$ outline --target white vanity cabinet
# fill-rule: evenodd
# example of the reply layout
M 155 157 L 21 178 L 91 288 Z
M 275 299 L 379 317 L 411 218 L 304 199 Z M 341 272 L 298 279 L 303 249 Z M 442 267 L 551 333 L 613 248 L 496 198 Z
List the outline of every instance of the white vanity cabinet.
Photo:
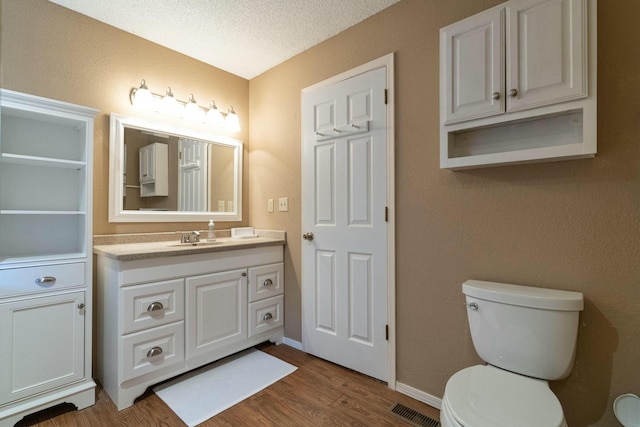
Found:
M 595 0 L 512 0 L 444 28 L 440 30 L 441 110 L 441 168 L 476 167 L 486 165 L 585 157 L 593 157 L 596 151 L 595 113 L 596 109 Z
M 183 254 L 179 256 L 120 257 L 98 252 L 98 341 L 97 371 L 99 380 L 120 411 L 130 406 L 149 386 L 268 340 L 278 343 L 283 341 L 283 242 L 247 248 L 231 248 L 208 253 Z M 259 289 L 260 293 L 256 296 L 252 289 Z M 254 313 L 263 316 L 256 320 Z M 263 280 L 258 286 L 255 280 Z
M 95 384 L 92 378 L 92 316 L 91 199 L 93 132 L 93 120 L 98 110 L 2 89 L 0 97 L 0 426 L 12 426 L 26 415 L 65 402 L 74 404 L 79 410 L 95 403 Z

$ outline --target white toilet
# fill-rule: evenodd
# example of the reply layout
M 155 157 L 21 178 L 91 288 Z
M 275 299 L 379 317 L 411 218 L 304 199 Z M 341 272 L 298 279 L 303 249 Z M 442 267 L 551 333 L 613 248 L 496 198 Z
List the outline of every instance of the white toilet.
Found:
M 469 367 L 454 374 L 447 382 L 440 415 L 442 427 L 558 427 L 567 425 L 560 403 L 548 386 L 547 380 L 557 380 L 567 377 L 573 367 L 578 327 L 579 312 L 583 309 L 583 293 L 539 288 L 473 280 L 469 280 L 461 286 L 466 299 L 468 319 L 472 338 L 477 354 L 489 364 Z

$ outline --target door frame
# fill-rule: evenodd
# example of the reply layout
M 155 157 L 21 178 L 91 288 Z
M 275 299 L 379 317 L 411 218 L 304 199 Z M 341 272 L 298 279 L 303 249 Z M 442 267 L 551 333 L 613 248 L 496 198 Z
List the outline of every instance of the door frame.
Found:
M 386 84 L 387 92 L 386 107 L 387 133 L 386 137 L 387 143 L 386 151 L 387 157 L 386 204 L 388 212 L 387 243 L 387 313 L 388 335 L 388 387 L 395 391 L 396 387 L 396 307 L 395 258 L 395 132 L 394 120 L 395 116 L 394 91 L 394 52 L 384 56 L 305 88 L 301 90 L 301 99 L 307 93 L 326 86 L 343 81 L 361 74 L 380 68 L 386 68 Z M 301 101 L 301 122 L 304 114 Z M 301 168 L 304 168 L 301 149 Z M 305 130 L 301 126 L 301 132 Z

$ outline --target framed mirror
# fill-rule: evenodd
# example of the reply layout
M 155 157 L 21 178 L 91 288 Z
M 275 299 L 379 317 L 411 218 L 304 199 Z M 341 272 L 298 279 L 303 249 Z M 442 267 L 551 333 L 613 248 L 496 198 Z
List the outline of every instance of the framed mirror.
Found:
M 242 221 L 242 162 L 243 146 L 240 140 L 177 127 L 170 125 L 112 113 L 110 122 L 109 175 L 109 222 L 169 222 L 236 221 Z

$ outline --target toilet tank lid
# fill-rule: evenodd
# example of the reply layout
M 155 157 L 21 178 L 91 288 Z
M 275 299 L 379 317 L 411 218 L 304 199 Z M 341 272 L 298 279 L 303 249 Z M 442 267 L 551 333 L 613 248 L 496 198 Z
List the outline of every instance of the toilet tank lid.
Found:
M 533 308 L 564 311 L 579 311 L 583 310 L 583 293 L 577 292 L 567 291 L 509 284 L 476 280 L 468 280 L 462 284 L 462 290 L 465 295 L 481 299 L 502 303 Z

